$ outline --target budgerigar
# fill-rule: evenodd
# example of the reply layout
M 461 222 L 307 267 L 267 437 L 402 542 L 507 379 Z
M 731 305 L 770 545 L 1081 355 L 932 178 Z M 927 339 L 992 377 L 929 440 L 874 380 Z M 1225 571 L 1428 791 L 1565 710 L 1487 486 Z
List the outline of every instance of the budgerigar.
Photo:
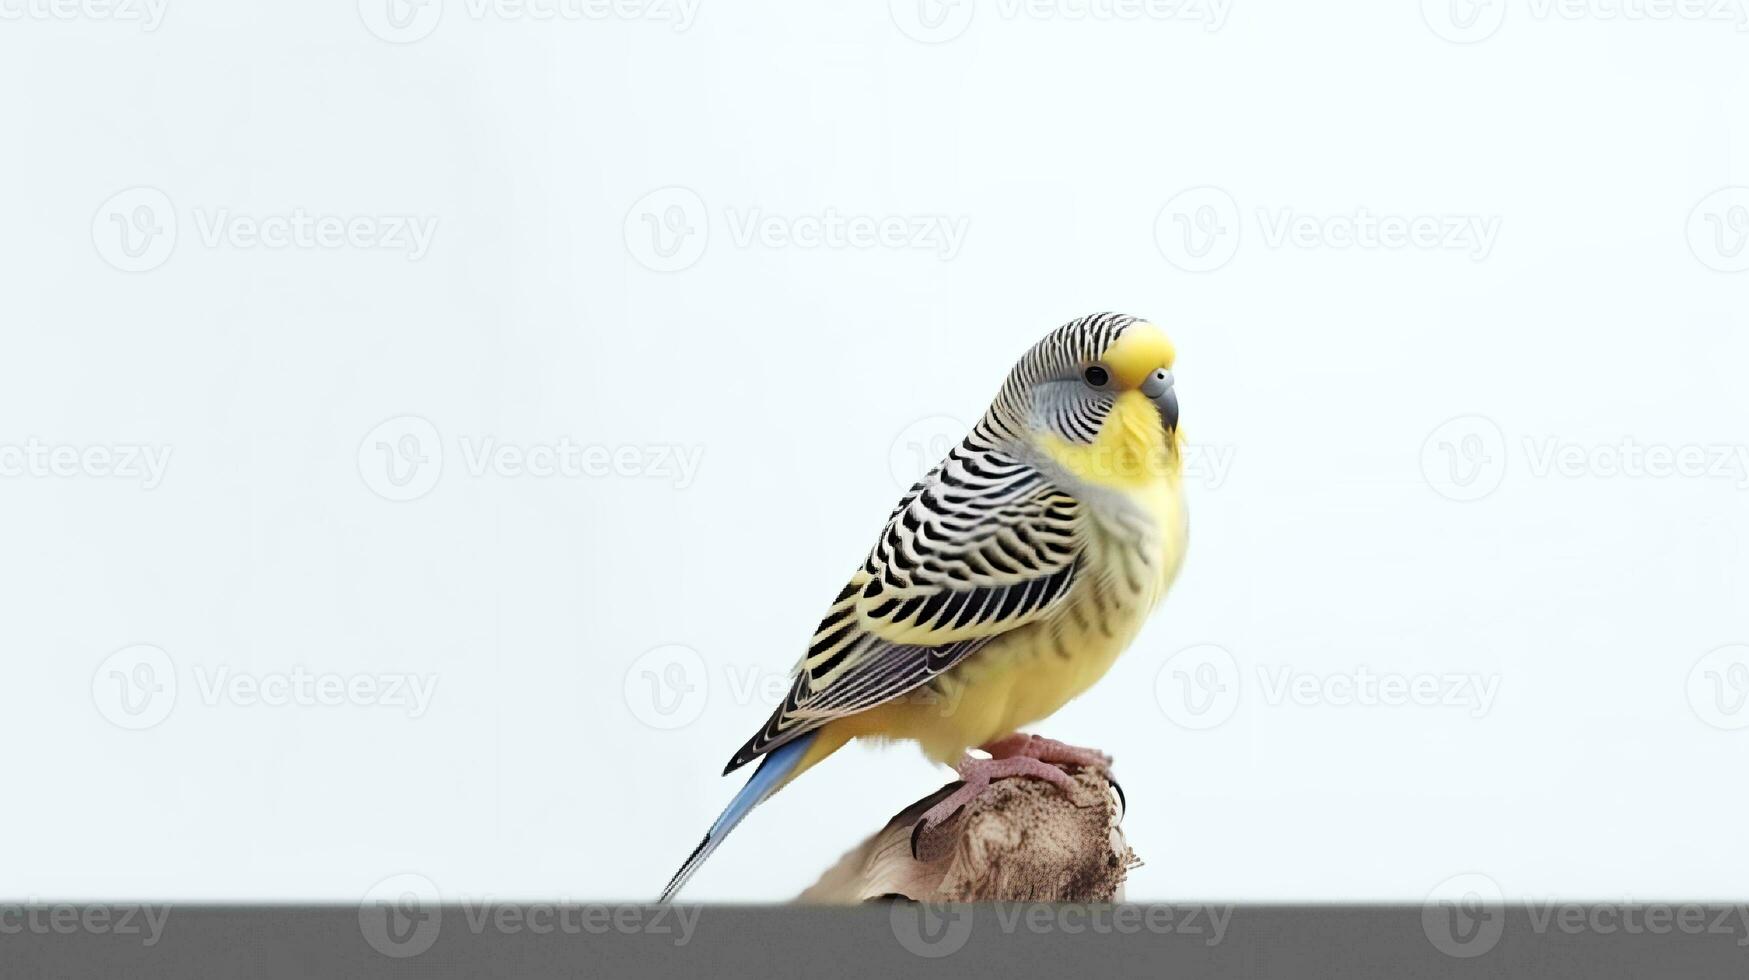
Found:
M 755 805 L 854 738 L 914 739 L 933 760 L 957 764 L 964 786 L 925 815 L 925 822 L 940 822 L 981 792 L 993 778 L 1027 774 L 1065 785 L 1070 777 L 1052 763 L 1100 764 L 1101 754 L 1017 733 L 1053 713 L 1104 675 L 1164 595 L 1180 568 L 1187 541 L 1174 347 L 1157 326 L 1134 317 L 1107 313 L 1080 318 L 1052 331 L 1019 360 L 986 413 L 948 456 L 901 498 L 868 556 L 833 601 L 797 668 L 787 696 L 763 728 L 729 759 L 725 774 L 763 755 L 764 761 L 668 884 L 661 899 L 671 898 Z M 971 747 L 983 747 L 992 759 L 966 757 Z

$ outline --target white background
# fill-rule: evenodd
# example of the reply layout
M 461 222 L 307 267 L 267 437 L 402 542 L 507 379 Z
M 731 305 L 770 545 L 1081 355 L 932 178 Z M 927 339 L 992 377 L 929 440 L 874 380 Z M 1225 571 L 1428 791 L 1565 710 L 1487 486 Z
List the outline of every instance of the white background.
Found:
M 1749 39 L 1739 23 L 1653 5 L 1651 20 L 1527 4 L 1235 2 L 1215 8 L 1084 6 L 719 3 L 568 19 L 434 0 L 393 21 L 378 0 L 284 4 L 170 0 L 159 21 L 0 0 L 0 86 L 8 92 L 0 166 L 0 649 L 8 846 L 0 892 L 8 896 L 354 900 L 389 874 L 422 874 L 448 897 L 650 898 L 740 782 L 718 778 L 919 461 L 979 413 L 1025 347 L 1067 318 L 1107 308 L 1155 318 L 1177 341 L 1185 432 L 1224 472 L 1191 480 L 1192 553 L 1167 603 L 1107 680 L 1038 730 L 1112 752 L 1130 804 L 1134 899 L 1418 900 L 1452 874 L 1483 873 L 1509 897 L 1744 897 L 1749 674 L 1745 484 L 1746 415 Z M 755 813 L 687 892 L 696 899 L 781 901 L 945 774 L 908 747 L 850 747 Z M 486 439 L 522 453 L 560 444 L 629 451 L 620 469 L 537 476 L 470 458 Z M 813 241 L 811 218 L 965 229 L 957 248 Z M 357 221 L 358 236 L 257 244 L 249 228 L 297 216 Z M 1354 703 L 1342 693 L 1362 673 L 1441 687 L 1413 704 Z M 336 705 L 251 696 L 298 672 L 357 686 Z M 1363 210 L 1372 219 L 1431 219 L 1437 239 L 1345 242 Z M 1705 460 L 1680 473 L 1620 472 L 1623 445 Z M 169 452 L 159 480 L 117 472 L 92 447 Z M 1445 227 L 1494 227 L 1487 247 L 1444 247 Z M 402 216 L 436 229 L 417 255 L 391 231 Z M 412 678 L 437 685 L 422 712 L 385 686 Z M 650 462 L 666 446 L 698 455 L 689 478 Z

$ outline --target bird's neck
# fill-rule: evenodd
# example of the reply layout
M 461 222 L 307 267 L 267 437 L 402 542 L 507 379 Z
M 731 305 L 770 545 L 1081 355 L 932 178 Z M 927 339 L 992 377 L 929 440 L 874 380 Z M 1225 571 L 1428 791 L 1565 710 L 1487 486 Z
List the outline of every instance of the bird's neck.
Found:
M 1082 482 L 1108 489 L 1127 491 L 1156 487 L 1163 483 L 1176 483 L 1181 469 L 1180 439 L 1176 432 L 1168 432 L 1163 425 L 1158 410 L 1150 400 L 1138 392 L 1131 391 L 1119 395 L 1097 438 L 1091 444 L 1076 444 L 1052 435 L 1039 436 L 1040 449 L 1058 465 Z

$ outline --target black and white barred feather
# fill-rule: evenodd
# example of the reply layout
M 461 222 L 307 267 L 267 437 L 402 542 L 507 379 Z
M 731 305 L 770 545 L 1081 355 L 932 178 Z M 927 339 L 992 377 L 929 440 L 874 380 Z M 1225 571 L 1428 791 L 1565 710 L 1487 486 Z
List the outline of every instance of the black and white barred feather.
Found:
M 1043 428 L 1072 443 L 1091 444 L 1112 408 L 1111 395 L 1087 388 L 1080 380 L 1082 369 L 1100 356 L 1137 318 L 1107 313 L 1077 319 L 1053 331 L 1026 353 L 1010 373 L 988 411 L 948 456 L 902 497 L 864 563 L 832 603 L 798 666 L 787 696 L 762 729 L 731 758 L 725 773 L 832 721 L 913 692 L 1003 634 L 1043 616 L 1070 591 L 1081 564 L 1080 503 L 1033 465 L 1028 433 Z

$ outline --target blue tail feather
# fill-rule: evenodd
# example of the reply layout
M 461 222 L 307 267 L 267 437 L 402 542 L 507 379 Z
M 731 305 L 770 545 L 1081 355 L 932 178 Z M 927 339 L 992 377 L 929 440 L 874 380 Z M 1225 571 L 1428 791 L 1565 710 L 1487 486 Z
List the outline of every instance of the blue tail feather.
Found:
M 760 803 L 769 796 L 796 768 L 817 735 L 810 732 L 769 752 L 759 767 L 712 825 L 704 838 L 671 879 L 658 901 L 665 902 L 671 900 L 735 827 Z

